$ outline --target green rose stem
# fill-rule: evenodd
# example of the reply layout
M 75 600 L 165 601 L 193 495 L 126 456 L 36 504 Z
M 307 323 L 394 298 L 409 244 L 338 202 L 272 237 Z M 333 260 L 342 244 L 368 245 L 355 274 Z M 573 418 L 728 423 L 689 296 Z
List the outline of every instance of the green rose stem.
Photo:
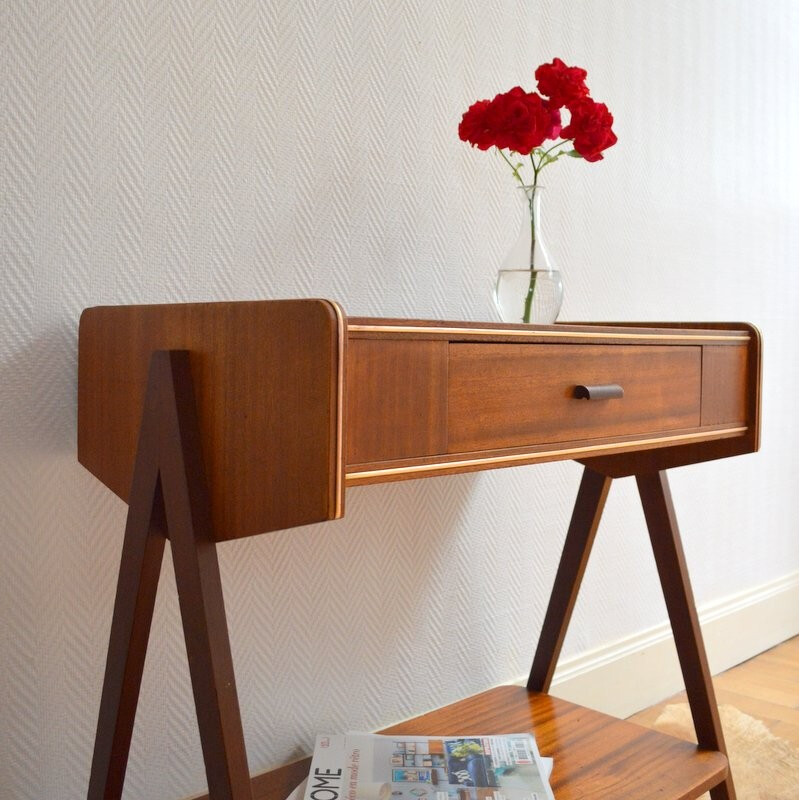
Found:
M 554 162 L 561 156 L 568 153 L 568 151 L 562 151 L 550 156 L 552 151 L 566 144 L 572 140 L 563 140 L 546 150 L 536 149 L 529 154 L 534 177 L 531 185 L 526 185 L 520 173 L 522 163 L 514 165 L 501 148 L 496 148 L 511 168 L 514 177 L 525 191 L 528 200 L 531 230 L 530 269 L 530 280 L 524 306 L 522 323 L 530 323 L 532 304 L 536 286 L 535 255 L 536 231 L 535 227 L 536 221 L 534 211 L 535 195 L 540 171 L 546 166 Z M 537 164 L 534 154 L 540 156 Z M 530 194 L 527 193 L 530 187 Z
M 528 201 L 530 214 L 531 236 L 530 265 L 530 279 L 524 305 L 523 316 L 523 323 L 530 323 L 532 305 L 536 283 L 535 258 L 535 249 L 536 237 L 534 207 L 538 175 L 538 172 L 534 166 L 534 180 Z

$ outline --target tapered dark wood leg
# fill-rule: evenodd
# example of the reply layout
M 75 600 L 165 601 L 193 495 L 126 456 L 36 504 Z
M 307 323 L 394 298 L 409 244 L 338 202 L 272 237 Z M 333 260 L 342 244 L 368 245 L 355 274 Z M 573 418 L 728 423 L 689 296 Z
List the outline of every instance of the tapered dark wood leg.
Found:
M 118 800 L 122 792 L 157 589 L 165 542 L 165 520 L 158 466 L 158 400 L 155 391 L 148 391 L 141 425 L 111 628 L 104 681 L 88 790 L 88 800 Z
M 125 536 L 111 630 L 88 794 L 89 800 L 116 800 L 121 797 L 153 612 L 165 541 L 163 530 L 163 508 L 160 497 L 154 505 L 159 507 L 152 519 L 134 504 L 132 496 Z
M 563 643 L 600 520 L 612 479 L 585 467 L 576 502 L 559 564 L 527 686 L 531 690 L 543 692 L 548 691 Z
M 251 800 L 252 794 L 218 563 L 193 395 L 188 352 L 155 352 L 153 367 L 163 371 L 162 385 L 171 387 L 172 402 L 166 403 L 163 418 L 166 427 L 165 434 L 180 446 L 166 448 L 161 457 L 161 470 L 168 527 L 200 735 L 210 795 L 215 800 Z
M 170 539 L 210 797 L 216 800 L 252 800 L 252 796 L 226 620 L 198 430 L 188 353 L 179 350 L 153 353 L 131 492 L 88 795 L 89 800 L 117 800 L 121 797 L 166 535 Z
M 703 748 L 726 752 L 711 676 L 708 664 L 668 482 L 665 471 L 636 476 L 661 584 L 670 620 L 699 745 Z M 730 772 L 725 782 L 710 790 L 712 800 L 735 800 L 735 792 Z

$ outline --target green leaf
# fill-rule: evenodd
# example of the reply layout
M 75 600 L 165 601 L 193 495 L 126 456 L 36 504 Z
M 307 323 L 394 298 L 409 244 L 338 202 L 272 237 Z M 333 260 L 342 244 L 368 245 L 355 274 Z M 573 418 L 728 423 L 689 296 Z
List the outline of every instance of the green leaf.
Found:
M 567 151 L 567 155 L 574 158 L 583 158 L 583 156 L 575 150 L 574 149 L 568 152 Z

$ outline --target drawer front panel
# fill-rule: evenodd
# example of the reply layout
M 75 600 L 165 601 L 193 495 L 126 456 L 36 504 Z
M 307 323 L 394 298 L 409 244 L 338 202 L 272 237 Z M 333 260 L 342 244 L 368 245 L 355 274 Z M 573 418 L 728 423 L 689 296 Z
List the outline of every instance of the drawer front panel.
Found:
M 448 366 L 448 452 L 455 453 L 693 428 L 700 425 L 701 395 L 701 346 L 565 345 L 450 343 Z M 598 400 L 574 399 L 575 385 L 599 385 L 618 384 L 624 390 L 624 397 Z
M 444 341 L 351 340 L 347 348 L 346 464 L 355 464 L 434 455 L 446 452 L 446 380 L 448 343 Z
M 704 346 L 703 351 L 702 424 L 707 425 L 730 424 L 747 424 L 748 375 L 747 347 L 718 346 Z

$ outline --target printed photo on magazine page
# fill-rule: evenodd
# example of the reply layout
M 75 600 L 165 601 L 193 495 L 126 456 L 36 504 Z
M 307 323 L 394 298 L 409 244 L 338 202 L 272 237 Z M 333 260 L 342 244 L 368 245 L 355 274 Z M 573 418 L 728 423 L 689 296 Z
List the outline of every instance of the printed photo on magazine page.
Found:
M 317 741 L 303 800 L 555 800 L 547 779 L 549 772 L 539 755 L 534 738 L 529 733 L 498 736 L 424 737 L 385 736 L 369 734 L 349 734 L 345 736 L 319 736 Z

